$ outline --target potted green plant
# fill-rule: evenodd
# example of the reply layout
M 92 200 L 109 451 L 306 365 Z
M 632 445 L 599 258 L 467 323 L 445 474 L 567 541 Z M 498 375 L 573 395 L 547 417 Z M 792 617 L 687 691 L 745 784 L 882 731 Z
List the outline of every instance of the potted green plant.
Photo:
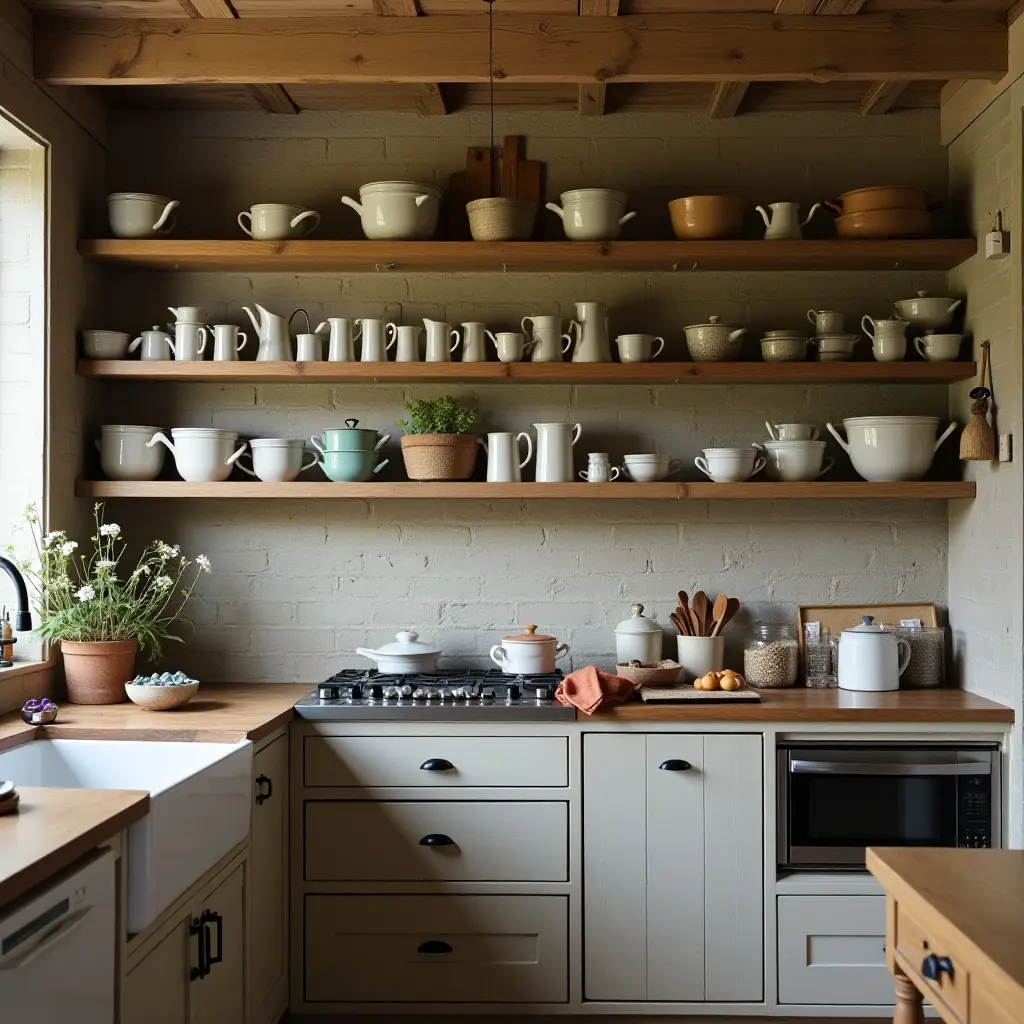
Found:
M 125 576 L 119 565 L 126 549 L 119 524 L 103 522 L 103 505 L 94 505 L 95 530 L 91 555 L 76 554 L 78 543 L 59 530 L 42 535 L 37 509 L 31 505 L 25 512 L 34 543 L 35 557 L 18 563 L 33 594 L 40 621 L 38 633 L 48 641 L 61 645 L 69 701 L 82 704 L 118 704 L 126 699 L 125 684 L 133 678 L 136 653 L 140 649 L 153 660 L 160 658 L 164 641 L 180 641 L 173 628 L 188 621 L 183 612 L 202 573 L 211 571 L 208 557 L 199 554 L 194 563 L 181 554 L 179 547 L 156 539 L 142 553 L 135 568 Z
M 412 480 L 466 480 L 472 475 L 477 457 L 477 436 L 469 431 L 476 421 L 476 411 L 460 405 L 453 396 L 447 395 L 431 400 L 420 400 L 407 403 L 408 420 L 400 420 L 395 424 L 405 432 L 400 442 L 407 475 Z

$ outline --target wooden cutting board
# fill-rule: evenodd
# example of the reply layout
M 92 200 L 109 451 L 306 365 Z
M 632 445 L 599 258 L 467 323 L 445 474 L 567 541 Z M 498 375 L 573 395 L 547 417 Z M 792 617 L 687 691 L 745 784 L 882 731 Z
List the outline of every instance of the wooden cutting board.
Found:
M 649 703 L 663 703 L 720 702 L 724 703 L 743 702 L 755 703 L 761 701 L 761 696 L 757 691 L 749 688 L 734 691 L 712 690 L 697 690 L 690 684 L 670 687 L 641 687 L 639 692 L 642 701 Z

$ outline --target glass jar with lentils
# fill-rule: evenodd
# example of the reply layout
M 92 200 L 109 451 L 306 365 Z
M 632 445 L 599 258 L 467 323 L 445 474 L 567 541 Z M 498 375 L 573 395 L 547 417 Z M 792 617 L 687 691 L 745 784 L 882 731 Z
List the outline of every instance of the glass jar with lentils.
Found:
M 758 688 L 778 688 L 795 686 L 798 677 L 799 653 L 795 626 L 760 622 L 753 625 L 751 638 L 747 642 L 744 652 L 744 675 L 748 684 Z

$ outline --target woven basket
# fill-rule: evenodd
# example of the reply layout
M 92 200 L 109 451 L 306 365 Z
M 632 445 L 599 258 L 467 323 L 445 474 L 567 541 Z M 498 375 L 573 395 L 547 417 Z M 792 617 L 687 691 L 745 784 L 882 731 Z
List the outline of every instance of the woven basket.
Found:
M 472 236 L 475 241 L 525 241 L 530 239 L 533 233 L 538 204 L 531 200 L 505 197 L 477 199 L 468 203 L 466 207 Z
M 420 434 L 402 436 L 401 441 L 402 452 L 407 474 L 410 480 L 465 480 L 470 478 L 474 470 L 478 449 L 476 436 L 468 434 Z

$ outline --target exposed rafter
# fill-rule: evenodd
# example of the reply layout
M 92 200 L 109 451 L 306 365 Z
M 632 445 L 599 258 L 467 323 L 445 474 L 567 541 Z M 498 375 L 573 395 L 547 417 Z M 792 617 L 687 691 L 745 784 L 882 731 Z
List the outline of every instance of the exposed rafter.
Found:
M 821 0 L 778 0 L 774 13 L 778 15 L 812 15 L 816 13 Z
M 278 114 L 298 114 L 298 107 L 282 85 L 270 83 L 259 84 L 246 84 L 246 88 L 261 107 L 268 112 Z M 236 19 L 238 16 L 229 0 L 177 0 L 188 17 L 196 19 L 208 18 L 215 19 Z
M 496 79 L 511 83 L 837 81 L 995 79 L 1008 69 L 1008 31 L 1003 13 L 976 10 L 969 12 L 913 12 L 897 15 L 864 13 L 855 18 L 781 17 L 771 14 L 684 14 L 608 17 L 494 15 L 494 70 Z M 130 20 L 104 18 L 36 21 L 35 77 L 49 84 L 72 85 L 311 83 L 382 83 L 487 82 L 489 73 L 486 17 L 456 16 L 416 18 L 374 17 L 262 19 Z
M 445 115 L 448 111 L 439 85 L 434 82 L 412 84 L 413 101 L 418 112 L 425 115 Z M 374 11 L 378 16 L 389 17 L 416 17 L 421 13 L 416 0 L 373 0 Z
M 882 114 L 887 113 L 909 85 L 906 80 L 881 80 L 871 85 L 862 100 L 860 112 L 863 115 Z
M 714 87 L 708 111 L 709 116 L 715 118 L 728 118 L 736 115 L 748 88 L 749 83 L 733 81 L 717 83 Z
M 607 86 L 602 83 L 584 83 L 579 86 L 578 111 L 581 116 L 601 116 L 605 112 L 607 93 Z M 579 0 L 579 14 L 583 16 L 614 17 L 619 14 L 619 0 Z
M 864 6 L 866 0 L 821 0 L 817 13 L 823 15 L 849 15 L 858 14 Z

